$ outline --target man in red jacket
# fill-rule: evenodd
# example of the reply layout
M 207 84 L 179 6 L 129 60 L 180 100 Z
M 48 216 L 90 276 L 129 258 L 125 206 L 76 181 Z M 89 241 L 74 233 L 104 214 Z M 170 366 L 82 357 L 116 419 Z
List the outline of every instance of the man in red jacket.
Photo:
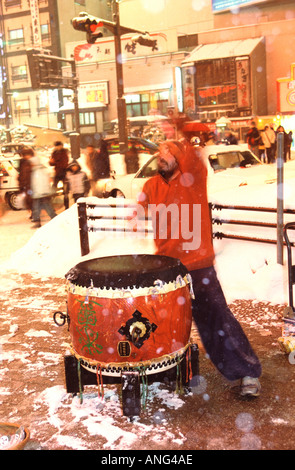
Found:
M 157 254 L 178 258 L 187 268 L 191 275 L 195 299 L 192 299 L 192 313 L 205 348 L 211 360 L 218 370 L 230 381 L 241 379 L 241 395 L 246 396 L 258 396 L 260 389 L 259 377 L 261 373 L 261 365 L 240 325 L 228 307 L 214 268 L 214 253 L 211 232 L 211 223 L 207 195 L 207 168 L 201 154 L 186 141 L 181 142 L 167 141 L 161 143 L 157 159 L 158 167 L 158 174 L 147 181 L 144 186 L 138 201 L 146 210 L 151 210 L 152 216 L 155 242 Z

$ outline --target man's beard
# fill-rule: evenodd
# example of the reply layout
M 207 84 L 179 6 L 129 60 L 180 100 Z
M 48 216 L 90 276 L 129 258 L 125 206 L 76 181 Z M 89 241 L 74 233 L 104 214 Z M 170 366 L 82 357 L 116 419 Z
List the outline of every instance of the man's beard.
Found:
M 168 170 L 163 169 L 159 169 L 158 172 L 166 181 L 169 181 L 173 174 L 174 174 L 175 170 L 176 169 L 166 169 Z

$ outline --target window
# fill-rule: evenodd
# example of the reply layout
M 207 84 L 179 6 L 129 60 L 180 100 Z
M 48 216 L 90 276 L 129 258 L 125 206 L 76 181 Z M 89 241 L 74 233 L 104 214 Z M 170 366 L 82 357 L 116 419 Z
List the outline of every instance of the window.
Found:
M 13 67 L 12 68 L 12 73 L 11 75 L 12 81 L 22 80 L 26 80 L 28 78 L 27 67 L 26 65 L 21 65 Z
M 20 117 L 21 114 L 26 115 L 31 115 L 31 110 L 30 103 L 29 99 L 23 99 L 25 100 L 20 100 L 14 101 L 14 116 L 17 117 L 15 118 Z
M 23 28 L 20 28 L 15 30 L 11 30 L 7 33 L 9 33 L 9 39 L 8 41 L 10 46 L 11 45 L 22 43 L 24 42 L 24 33 Z
M 88 126 L 95 125 L 95 113 L 93 112 L 83 112 L 85 113 L 80 112 L 79 115 L 80 125 L 83 126 Z
M 49 24 L 47 23 L 48 24 L 44 24 L 40 26 L 42 40 L 48 39 L 50 37 L 49 30 Z
M 137 176 L 139 178 L 148 178 L 153 176 L 157 174 L 158 172 L 157 158 L 155 156 L 155 158 L 146 163 L 146 165 L 145 165 Z
M 21 0 L 5 0 L 5 6 L 7 10 L 10 7 L 21 7 Z
M 156 109 L 159 114 L 166 114 L 169 101 L 169 91 L 167 90 L 165 91 L 153 92 L 147 93 L 126 95 L 125 99 L 126 105 L 127 117 L 142 116 L 148 115 L 151 109 Z

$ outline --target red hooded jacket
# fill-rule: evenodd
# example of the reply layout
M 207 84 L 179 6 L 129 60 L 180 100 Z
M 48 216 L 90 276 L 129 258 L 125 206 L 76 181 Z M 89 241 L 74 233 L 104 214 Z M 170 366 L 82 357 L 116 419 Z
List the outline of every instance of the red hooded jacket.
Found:
M 153 227 L 157 254 L 177 258 L 186 266 L 189 271 L 206 267 L 212 266 L 214 259 L 214 252 L 212 242 L 212 232 L 207 193 L 207 168 L 199 152 L 185 141 L 180 145 L 170 141 L 166 141 L 161 145 L 168 145 L 170 151 L 178 161 L 180 173 L 174 178 L 168 182 L 159 174 L 146 181 L 138 201 L 144 208 L 150 210 L 153 218 Z

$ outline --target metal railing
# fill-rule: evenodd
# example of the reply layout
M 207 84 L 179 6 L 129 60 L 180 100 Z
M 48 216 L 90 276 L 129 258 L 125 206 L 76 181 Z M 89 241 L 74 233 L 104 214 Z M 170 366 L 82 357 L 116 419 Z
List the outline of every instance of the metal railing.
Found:
M 217 225 L 221 226 L 227 224 L 227 225 L 246 226 L 260 228 L 268 228 L 277 229 L 277 223 L 258 220 L 251 220 L 229 219 L 216 217 L 211 213 L 214 211 L 230 210 L 237 211 L 264 213 L 270 213 L 277 214 L 277 208 L 263 207 L 258 207 L 239 205 L 231 205 L 210 203 L 209 205 L 211 216 L 212 226 Z M 212 237 L 218 239 L 224 239 L 222 238 L 241 240 L 273 244 L 277 244 L 277 239 L 266 238 L 259 236 L 238 234 L 225 231 L 216 231 L 212 230 Z M 291 209 L 284 209 L 284 214 L 290 214 L 295 216 L 295 210 Z M 295 243 L 290 242 L 291 246 L 295 246 Z
M 123 199 L 117 199 L 111 203 L 109 199 L 102 199 L 96 203 L 87 201 L 77 202 L 78 211 L 79 227 L 81 254 L 83 256 L 88 254 L 90 250 L 89 232 L 98 232 L 111 235 L 115 231 L 117 235 L 129 233 L 130 235 L 136 233 L 143 236 L 146 236 L 153 233 L 152 228 L 150 223 L 151 219 L 147 217 L 135 219 L 141 222 L 135 229 L 133 224 L 128 222 L 132 219 L 132 211 L 137 209 L 138 205 L 134 203 L 133 204 Z M 90 214 L 91 209 L 93 209 L 100 213 L 95 214 Z
M 128 223 L 130 212 L 137 209 L 137 205 L 123 199 L 117 199 L 111 203 L 109 199 L 102 199 L 98 202 L 94 202 L 83 200 L 77 203 L 78 211 L 80 243 L 82 257 L 90 252 L 89 232 L 100 232 L 106 235 L 111 234 L 115 231 L 130 234 L 134 231 L 134 226 Z M 259 214 L 268 213 L 277 214 L 277 209 L 268 207 L 258 207 L 239 205 L 233 205 L 209 203 L 209 209 L 211 214 L 212 228 L 212 239 L 230 239 L 272 244 L 277 244 L 277 238 L 267 238 L 264 236 L 259 236 L 259 229 L 276 229 L 278 225 L 274 222 L 268 222 L 261 220 L 250 220 L 245 217 L 239 219 L 222 217 L 218 217 L 212 213 L 218 211 L 255 212 Z M 226 227 L 222 230 L 218 230 L 214 231 L 214 226 L 223 226 L 225 225 L 243 227 L 251 227 L 257 229 L 254 234 L 234 233 Z M 152 234 L 151 218 L 145 217 L 144 224 L 136 228 L 136 232 L 141 232 L 143 236 Z M 295 215 L 295 210 L 291 209 L 285 209 L 283 214 Z M 289 241 L 291 247 L 295 247 L 295 242 Z M 295 230 L 295 224 L 288 227 L 292 230 Z M 91 210 L 96 210 L 92 214 Z

